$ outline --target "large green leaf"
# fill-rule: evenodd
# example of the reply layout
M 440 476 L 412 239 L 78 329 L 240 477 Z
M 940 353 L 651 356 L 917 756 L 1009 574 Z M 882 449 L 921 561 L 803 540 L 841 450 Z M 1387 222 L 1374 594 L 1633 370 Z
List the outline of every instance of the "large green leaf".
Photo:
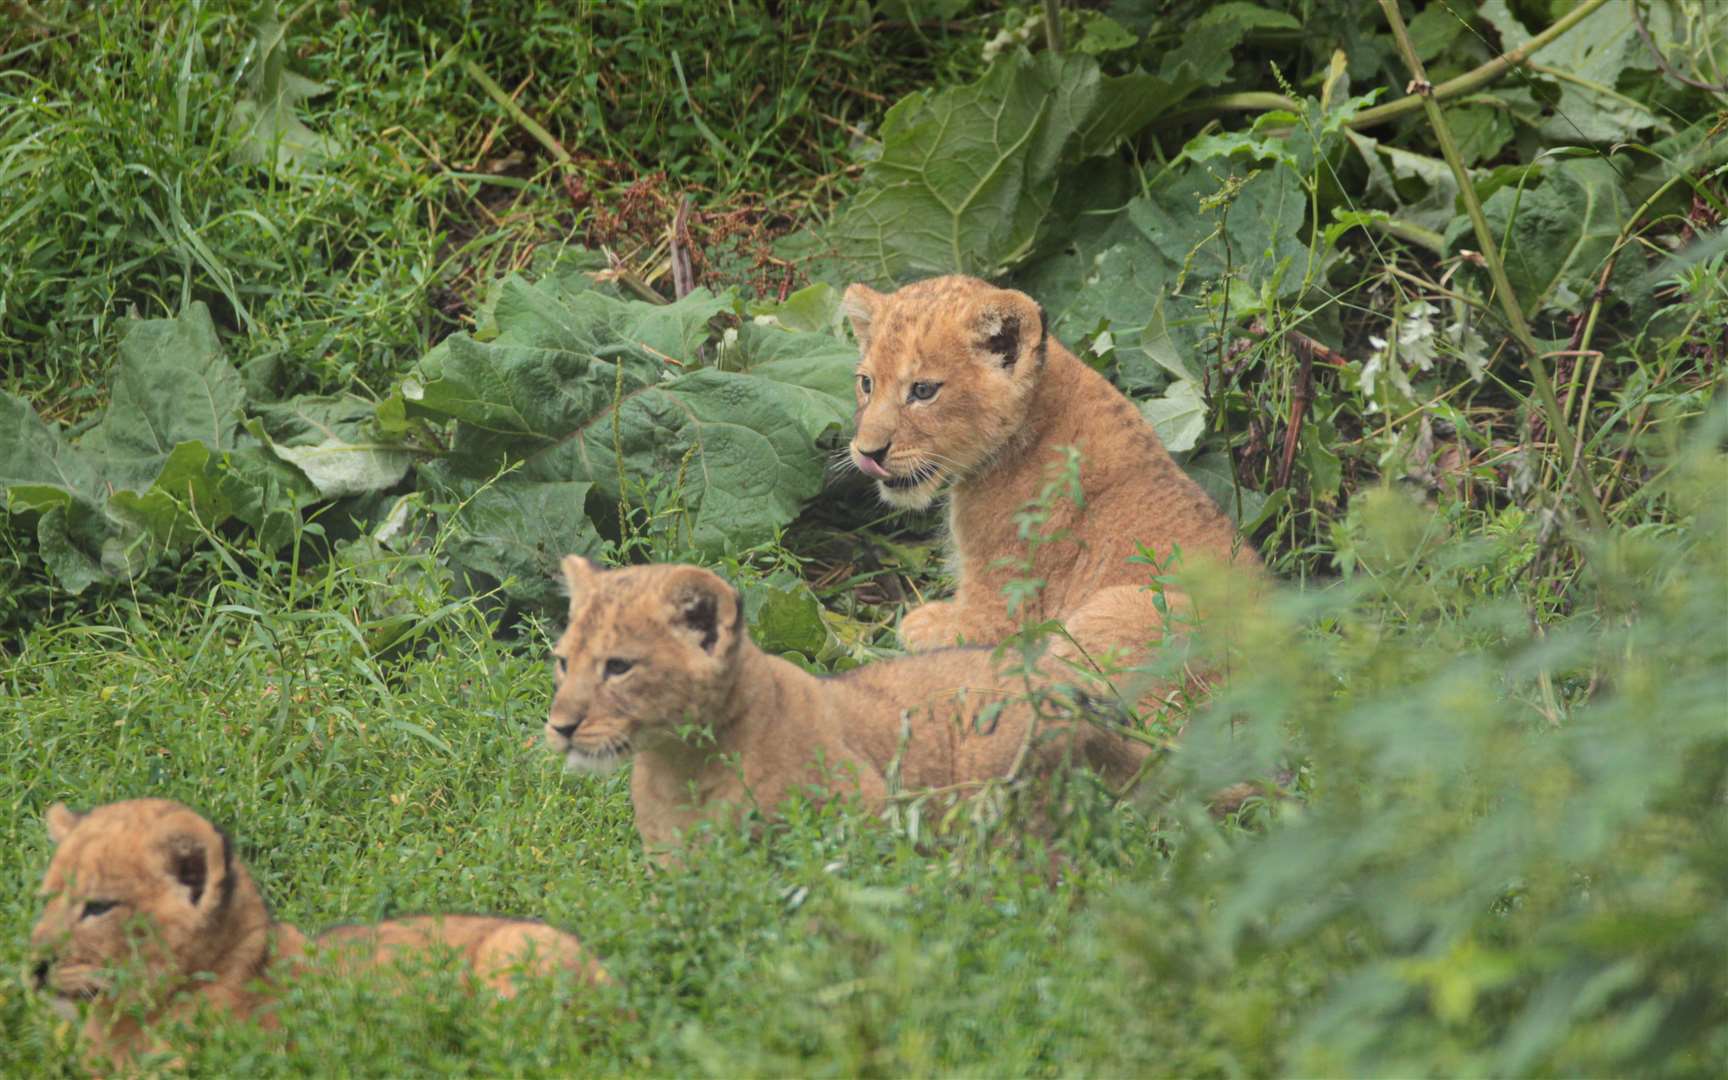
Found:
M 1267 290 L 1277 295 L 1293 295 L 1301 284 L 1307 251 L 1299 236 L 1307 204 L 1305 194 L 1289 169 L 1279 168 L 1247 174 L 1224 212 L 1208 213 L 1202 201 L 1219 195 L 1224 187 L 1217 169 L 1191 167 L 1181 173 L 1174 183 L 1127 207 L 1131 221 L 1186 281 L 1231 283 L 1244 286 L 1248 298 Z
M 1484 212 L 1495 236 L 1506 239 L 1502 253 L 1504 268 L 1525 313 L 1532 315 L 1549 308 L 1576 313 L 1591 294 L 1630 210 L 1618 175 L 1610 164 L 1598 159 L 1571 159 L 1543 170 L 1539 185 L 1502 187 L 1484 203 Z M 1448 248 L 1475 247 L 1474 234 L 1467 219 L 1457 219 L 1446 232 Z M 1633 260 L 1622 260 L 1629 269 Z
M 96 471 L 83 454 L 66 443 L 57 428 L 45 423 L 27 401 L 9 394 L 0 394 L 0 489 L 4 489 L 9 509 L 42 511 L 64 505 L 80 495 L 90 496 L 96 489 Z
M 451 450 L 432 472 L 446 485 L 487 481 L 512 464 L 520 467 L 495 482 L 496 499 L 503 499 L 519 485 L 583 485 L 607 505 L 640 500 L 649 487 L 672 490 L 689 512 L 690 537 L 710 551 L 766 540 L 822 488 L 825 457 L 817 442 L 846 422 L 851 410 L 850 369 L 853 352 L 835 337 L 752 322 L 717 337 L 711 325 L 733 302 L 698 289 L 671 306 L 623 300 L 553 282 L 507 281 L 496 306 L 498 335 L 486 343 L 458 334 L 434 348 L 402 390 L 409 415 L 454 422 Z M 725 366 L 704 366 L 706 357 Z
M 382 437 L 378 430 L 376 405 L 354 397 L 307 397 L 259 408 L 267 443 L 275 456 L 297 468 L 314 485 L 320 498 L 336 498 L 387 490 L 402 481 L 413 462 L 413 454 L 399 443 Z
M 99 423 L 85 435 L 78 446 L 88 457 L 101 459 L 104 483 L 116 488 L 139 489 L 149 484 L 178 445 L 197 441 L 213 451 L 233 448 L 246 399 L 241 379 L 225 357 L 207 309 L 198 302 L 179 318 L 133 322 L 122 341 L 109 406 Z
M 1109 328 L 1122 361 L 1119 381 L 1131 392 L 1163 385 L 1169 366 L 1138 352 L 1145 326 L 1158 317 L 1160 343 L 1196 341 L 1198 329 L 1216 320 L 1205 297 L 1222 294 L 1218 286 L 1231 283 L 1233 311 L 1246 313 L 1266 295 L 1289 297 L 1301 291 L 1307 254 L 1299 238 L 1306 205 L 1301 186 L 1285 167 L 1247 171 L 1237 166 L 1187 163 L 1150 196 L 1137 197 L 1115 215 L 1098 219 L 1063 249 L 1016 274 L 1014 284 L 1040 299 L 1050 316 L 1053 333 L 1071 342 L 1102 327 Z M 1201 198 L 1215 195 L 1234 179 L 1241 182 L 1226 213 L 1202 211 Z
M 1188 34 L 1195 48 L 1174 50 L 1159 72 L 1105 76 L 1092 56 L 1013 53 L 1000 58 L 978 82 L 937 92 L 912 94 L 892 107 L 883 122 L 881 155 L 866 168 L 859 193 L 845 206 L 824 237 L 847 276 L 884 285 L 934 273 L 961 272 L 991 277 L 1030 257 L 1060 214 L 1058 202 L 1082 198 L 1095 179 L 1072 173 L 1078 162 L 1106 153 L 1201 88 L 1219 83 L 1229 74 L 1230 52 L 1251 20 L 1240 17 L 1251 5 L 1237 5 L 1241 10 L 1202 19 Z
M 225 359 L 206 308 L 195 302 L 181 317 L 131 323 L 121 345 L 109 405 L 99 421 L 74 446 L 19 398 L 0 396 L 0 487 L 9 511 L 36 513 L 39 552 L 57 580 L 72 592 L 139 573 L 163 550 L 183 549 L 205 530 L 235 516 L 279 538 L 283 517 L 311 493 L 300 474 L 258 453 L 241 429 L 243 393 L 238 375 Z
M 499 332 L 494 340 L 483 343 L 464 333 L 452 336 L 431 351 L 402 389 L 411 414 L 458 421 L 451 462 L 460 472 L 483 479 L 510 461 L 552 448 L 608 409 L 616 396 L 629 397 L 674 376 L 684 365 L 699 365 L 710 319 L 729 309 L 729 303 L 699 288 L 675 304 L 663 306 L 615 299 L 590 290 L 572 293 L 550 279 L 531 284 L 514 275 L 503 283 L 495 309 Z
M 861 190 L 832 225 L 829 236 L 854 276 L 884 284 L 933 273 L 962 272 L 991 275 L 1031 252 L 1039 225 L 1055 198 L 1062 149 L 1077 133 L 1098 93 L 1101 79 L 1095 60 L 1083 57 L 1028 56 L 1019 52 L 999 60 L 979 82 L 934 93 L 913 93 L 890 109 L 882 125 L 882 155 L 867 167 Z
M 442 549 L 455 570 L 482 574 L 504 587 L 511 596 L 540 608 L 556 608 L 560 581 L 559 560 L 566 554 L 596 555 L 602 542 L 587 514 L 586 503 L 591 484 L 584 482 L 524 482 L 509 478 L 487 485 L 448 475 L 434 465 L 420 474 L 432 492 L 459 502 Z

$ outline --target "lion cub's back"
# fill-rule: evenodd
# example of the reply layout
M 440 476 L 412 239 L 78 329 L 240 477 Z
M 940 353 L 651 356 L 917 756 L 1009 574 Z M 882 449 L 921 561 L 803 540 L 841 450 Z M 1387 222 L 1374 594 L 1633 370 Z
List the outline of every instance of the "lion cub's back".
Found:
M 401 918 L 376 924 L 333 927 L 317 937 L 320 948 L 341 950 L 351 957 L 345 964 L 384 965 L 411 953 L 447 946 L 461 954 L 478 978 L 505 997 L 515 996 L 510 976 L 517 972 L 543 977 L 559 970 L 573 971 L 589 982 L 599 984 L 609 981 L 604 970 L 592 960 L 574 936 L 538 921 L 476 915 L 427 915 Z
M 857 668 L 824 680 L 846 720 L 847 741 L 880 768 L 899 754 L 903 783 L 908 787 L 945 785 L 991 773 L 997 757 L 1003 770 L 1011 762 L 1027 723 L 1026 681 L 1014 673 L 1012 657 L 999 661 L 988 648 L 955 647 L 914 654 Z M 902 753 L 903 730 L 908 737 Z

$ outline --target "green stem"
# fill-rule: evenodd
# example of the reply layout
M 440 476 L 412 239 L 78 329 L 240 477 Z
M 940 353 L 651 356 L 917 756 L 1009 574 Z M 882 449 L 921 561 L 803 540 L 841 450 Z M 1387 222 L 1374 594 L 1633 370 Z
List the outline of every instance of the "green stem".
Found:
M 1219 96 L 1201 101 L 1188 108 L 1159 117 L 1155 122 L 1158 126 L 1169 126 L 1218 112 L 1239 111 L 1262 111 L 1280 109 L 1295 112 L 1300 110 L 1300 105 L 1294 100 L 1282 94 L 1267 92 L 1238 92 Z
M 1607 0 L 1586 0 L 1576 8 L 1524 44 L 1501 55 L 1460 76 L 1432 88 L 1432 97 L 1438 102 L 1471 92 L 1497 79 L 1545 47 L 1605 4 Z M 1348 125 L 1354 129 L 1361 129 L 1382 124 L 1422 108 L 1426 95 L 1412 94 L 1404 98 L 1366 110 L 1356 116 Z
M 1047 47 L 1054 54 L 1060 54 L 1064 49 L 1059 6 L 1059 0 L 1043 0 L 1044 19 Z
M 1411 72 L 1417 93 L 1446 161 L 1455 178 L 1499 300 L 1514 337 L 1526 355 L 1526 365 L 1561 458 L 1562 475 L 1568 477 L 1593 528 L 1605 531 L 1608 521 L 1592 484 L 1581 473 L 1573 473 L 1573 442 L 1567 438 L 1568 428 L 1540 349 L 1507 278 L 1494 236 L 1444 117 L 1422 63 L 1413 46 L 1395 0 L 1379 0 L 1400 52 Z M 1600 2 L 1585 2 L 1572 14 L 1600 7 Z
M 1368 224 L 1387 235 L 1422 247 L 1437 256 L 1445 256 L 1445 246 L 1443 234 L 1409 222 L 1387 217 L 1371 219 Z
M 510 115 L 513 120 L 563 164 L 567 166 L 574 164 L 573 158 L 554 136 L 517 105 L 503 89 L 494 81 L 474 62 L 464 59 L 461 64 L 465 72 L 496 102 Z
M 1602 6 L 1608 0 L 1586 0 L 1582 4 L 1526 43 L 1433 88 L 1433 96 L 1438 102 L 1469 94 L 1496 80 L 1515 67 L 1524 65 L 1532 55 L 1544 48 Z M 1297 110 L 1300 105 L 1284 95 L 1264 92 L 1243 92 L 1223 95 L 1197 102 L 1192 106 L 1159 118 L 1155 123 L 1165 126 L 1218 112 L 1278 109 Z M 1362 111 L 1347 125 L 1355 130 L 1378 126 L 1423 108 L 1423 95 L 1411 94 L 1403 98 Z M 1591 90 L 1606 89 L 1590 83 Z

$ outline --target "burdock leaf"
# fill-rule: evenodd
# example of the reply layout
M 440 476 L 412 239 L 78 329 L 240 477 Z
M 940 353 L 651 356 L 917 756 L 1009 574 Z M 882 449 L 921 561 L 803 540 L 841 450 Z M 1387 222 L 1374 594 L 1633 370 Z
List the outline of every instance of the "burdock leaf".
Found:
M 295 466 L 312 482 L 321 498 L 335 498 L 387 490 L 401 482 L 414 461 L 412 452 L 399 443 L 384 437 L 378 429 L 375 404 L 355 397 L 301 397 L 279 405 L 258 408 L 270 449 L 278 458 Z
M 517 279 L 507 283 L 496 307 L 498 334 L 490 343 L 456 334 L 427 354 L 402 390 L 408 414 L 451 426 L 452 450 L 430 471 L 445 486 L 476 485 L 517 467 L 495 481 L 489 500 L 502 522 L 520 485 L 580 485 L 603 505 L 642 504 L 651 489 L 675 499 L 688 513 L 686 537 L 706 550 L 745 546 L 773 537 L 822 487 L 826 457 L 818 443 L 850 418 L 852 349 L 835 337 L 749 322 L 730 332 L 716 332 L 717 317 L 732 311 L 732 300 L 698 289 L 671 306 L 616 299 L 591 290 Z
M 109 406 L 100 422 L 84 436 L 78 447 L 91 460 L 101 459 L 102 480 L 111 487 L 138 490 L 149 485 L 175 448 L 184 442 L 200 442 L 214 451 L 233 448 L 246 399 L 239 375 L 225 357 L 206 306 L 195 302 L 179 318 L 144 320 L 131 323 L 123 339 Z
M 1591 142 L 1606 143 L 1630 139 L 1647 130 L 1672 131 L 1672 125 L 1651 108 L 1616 89 L 1623 73 L 1654 68 L 1654 61 L 1638 36 L 1631 0 L 1611 0 L 1530 58 L 1571 77 L 1555 81 L 1559 97 L 1537 129 L 1545 139 L 1566 143 Z M 1506 0 L 1489 0 L 1480 7 L 1480 16 L 1500 31 L 1503 47 L 1509 50 L 1525 44 L 1533 36 L 1512 13 Z M 1668 40 L 1671 23 L 1666 4 L 1648 4 L 1650 28 L 1658 40 Z M 1526 91 L 1512 90 L 1505 96 L 1539 105 Z
M 1599 159 L 1570 159 L 1543 171 L 1539 184 L 1522 187 L 1510 185 L 1497 190 L 1483 205 L 1492 233 L 1507 238 L 1502 253 L 1504 268 L 1524 311 L 1531 316 L 1547 308 L 1577 313 L 1592 294 L 1604 263 L 1612 251 L 1630 209 L 1619 178 L 1611 165 Z M 1446 233 L 1448 248 L 1474 247 L 1474 236 L 1467 219 L 1457 219 Z
M 340 144 L 329 136 L 314 131 L 301 120 L 296 109 L 300 102 L 327 92 L 327 87 L 287 70 L 286 24 L 267 18 L 257 25 L 255 40 L 256 55 L 249 72 L 247 92 L 235 105 L 229 124 L 236 139 L 232 152 L 233 159 L 243 164 L 258 166 L 271 172 L 295 176 L 315 175 L 323 164 L 341 152 Z
M 207 309 L 195 302 L 178 318 L 132 322 L 121 344 L 108 407 L 98 422 L 73 446 L 20 399 L 0 395 L 0 486 L 10 511 L 36 513 L 39 551 L 56 579 L 72 592 L 142 572 L 162 550 L 184 548 L 200 535 L 238 513 L 248 521 L 262 522 L 266 515 L 256 504 L 259 485 L 268 479 L 240 443 L 244 398 L 240 377 L 224 357 Z M 284 478 L 273 479 L 269 491 L 291 511 L 303 494 Z

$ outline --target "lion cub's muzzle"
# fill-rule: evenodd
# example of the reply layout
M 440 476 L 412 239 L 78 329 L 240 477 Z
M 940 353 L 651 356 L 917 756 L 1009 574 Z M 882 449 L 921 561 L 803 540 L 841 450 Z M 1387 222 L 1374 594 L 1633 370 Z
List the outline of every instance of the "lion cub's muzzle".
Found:
M 35 991 L 46 996 L 51 1007 L 64 1017 L 75 1011 L 74 1002 L 92 1000 L 107 990 L 107 984 L 89 964 L 56 964 L 50 959 L 39 959 L 29 969 L 29 982 Z
M 565 712 L 555 711 L 549 715 L 545 728 L 546 741 L 552 749 L 562 752 L 569 748 L 574 735 L 587 718 L 587 709 L 572 714 Z
M 584 738 L 589 745 L 579 745 L 576 740 L 577 733 L 588 718 L 585 710 L 572 719 L 566 716 L 549 716 L 545 729 L 546 742 L 551 750 L 564 757 L 566 768 L 575 771 L 595 773 L 609 772 L 623 764 L 634 752 L 628 736 L 619 735 Z

